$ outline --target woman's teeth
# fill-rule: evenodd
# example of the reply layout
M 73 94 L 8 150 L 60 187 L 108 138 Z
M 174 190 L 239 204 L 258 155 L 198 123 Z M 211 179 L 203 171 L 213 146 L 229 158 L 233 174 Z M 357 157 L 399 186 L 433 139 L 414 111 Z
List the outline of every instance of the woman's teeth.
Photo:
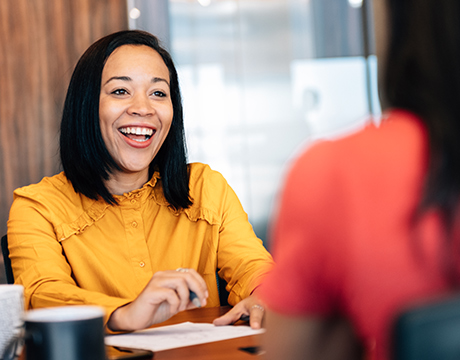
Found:
M 140 127 L 123 127 L 125 128 L 120 128 L 119 131 L 124 135 L 135 141 L 142 142 L 147 141 L 154 133 L 156 131 L 150 128 Z M 137 137 L 141 135 L 141 138 Z
M 133 135 L 144 135 L 149 136 L 149 137 L 153 135 L 154 130 L 149 128 L 141 127 L 128 127 L 124 128 L 121 128 L 120 131 L 121 132 L 126 135 L 132 134 Z

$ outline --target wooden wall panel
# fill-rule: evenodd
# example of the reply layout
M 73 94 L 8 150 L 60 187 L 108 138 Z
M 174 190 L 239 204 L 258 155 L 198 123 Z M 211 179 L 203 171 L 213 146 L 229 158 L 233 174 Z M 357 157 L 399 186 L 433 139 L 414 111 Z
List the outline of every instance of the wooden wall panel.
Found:
M 58 151 L 58 137 L 61 112 L 67 86 L 74 66 L 83 52 L 93 42 L 105 34 L 128 28 L 126 0 L 0 0 L 0 236 L 6 232 L 6 223 L 15 188 L 40 181 L 42 177 L 52 175 L 60 171 Z

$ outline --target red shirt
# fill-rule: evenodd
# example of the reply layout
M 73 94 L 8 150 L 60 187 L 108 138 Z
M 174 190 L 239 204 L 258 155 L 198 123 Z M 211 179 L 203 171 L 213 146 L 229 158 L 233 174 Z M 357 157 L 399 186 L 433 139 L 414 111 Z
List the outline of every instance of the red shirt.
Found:
M 273 253 L 277 265 L 260 290 L 263 299 L 272 310 L 285 315 L 330 315 L 338 313 L 350 318 L 371 359 L 389 359 L 389 337 L 394 317 L 400 310 L 418 300 L 446 292 L 448 286 L 441 273 L 439 247 L 443 242 L 442 227 L 435 212 L 428 213 L 414 225 L 414 213 L 420 200 L 427 168 L 428 152 L 427 133 L 422 122 L 414 115 L 404 111 L 397 110 L 390 112 L 379 127 L 371 125 L 353 135 L 334 141 L 324 141 L 313 146 L 298 157 L 287 176 L 273 231 Z

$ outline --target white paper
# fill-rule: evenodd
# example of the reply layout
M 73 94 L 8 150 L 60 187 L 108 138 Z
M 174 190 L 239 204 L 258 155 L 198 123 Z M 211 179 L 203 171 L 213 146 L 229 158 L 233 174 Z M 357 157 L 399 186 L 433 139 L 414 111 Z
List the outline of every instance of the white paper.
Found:
M 157 351 L 217 341 L 263 333 L 265 329 L 255 330 L 243 325 L 239 326 L 217 326 L 207 323 L 197 323 L 185 322 L 179 324 L 149 329 L 135 332 L 127 334 L 113 335 L 106 336 L 105 343 L 108 345 Z

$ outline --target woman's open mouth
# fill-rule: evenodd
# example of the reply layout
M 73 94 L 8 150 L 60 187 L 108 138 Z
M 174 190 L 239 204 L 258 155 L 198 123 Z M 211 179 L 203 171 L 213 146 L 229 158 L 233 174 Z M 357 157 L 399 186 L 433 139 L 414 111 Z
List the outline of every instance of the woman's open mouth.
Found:
M 142 127 L 123 127 L 118 130 L 122 133 L 122 134 L 132 140 L 139 142 L 143 142 L 149 140 L 153 135 L 156 131 L 156 130 L 150 128 Z

